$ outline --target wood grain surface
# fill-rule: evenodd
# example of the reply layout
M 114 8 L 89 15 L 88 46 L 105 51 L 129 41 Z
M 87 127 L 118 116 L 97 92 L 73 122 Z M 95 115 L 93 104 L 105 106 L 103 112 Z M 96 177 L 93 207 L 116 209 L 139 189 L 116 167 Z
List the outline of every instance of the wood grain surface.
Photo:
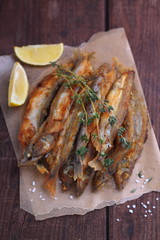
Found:
M 117 27 L 124 27 L 132 49 L 139 73 L 144 91 L 153 126 L 158 142 L 160 143 L 159 117 L 160 109 L 160 85 L 159 81 L 160 71 L 159 65 L 160 59 L 160 49 L 159 45 L 160 39 L 160 2 L 157 0 L 112 0 L 108 1 L 102 0 L 66 0 L 7 0 L 0 0 L 0 55 L 11 54 L 15 45 L 21 46 L 31 44 L 64 42 L 64 44 L 77 46 L 82 42 L 87 40 L 93 33 Z M 51 239 L 60 240 L 119 240 L 156 240 L 160 239 L 160 213 L 159 201 L 155 199 L 160 197 L 160 193 L 153 193 L 147 194 L 136 200 L 120 205 L 91 212 L 83 216 L 67 216 L 49 219 L 42 221 L 35 221 L 34 217 L 19 208 L 19 172 L 15 156 L 2 113 L 0 112 L 0 205 L 1 212 L 0 217 L 0 240 L 47 240 Z M 146 209 L 140 204 L 144 202 L 147 206 L 147 201 L 151 201 L 147 209 L 152 209 L 152 215 L 148 214 L 144 217 Z M 128 205 L 134 210 L 133 214 L 129 213 L 127 206 Z M 131 207 L 135 204 L 135 209 Z

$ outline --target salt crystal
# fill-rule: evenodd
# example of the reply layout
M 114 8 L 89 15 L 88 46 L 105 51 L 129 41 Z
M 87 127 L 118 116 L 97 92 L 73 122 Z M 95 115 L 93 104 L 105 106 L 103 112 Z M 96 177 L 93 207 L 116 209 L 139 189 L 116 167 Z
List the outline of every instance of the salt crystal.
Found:
M 42 198 L 42 201 L 46 200 L 44 199 L 46 198 Z
M 34 199 L 30 199 L 31 203 L 33 200 Z
M 141 205 L 143 205 L 143 202 L 141 202 Z
M 156 198 L 157 202 L 159 199 L 160 198 Z
M 29 189 L 30 193 L 32 190 L 30 187 Z
M 144 188 L 144 185 L 141 185 L 141 188 Z
M 40 198 L 42 198 L 42 195 L 39 195 Z
M 151 212 L 151 217 L 153 215 Z
M 128 211 L 131 213 L 133 213 L 133 210 L 131 209 Z
M 149 213 L 151 213 L 151 210 L 148 210 Z
M 119 222 L 121 220 L 119 219 L 115 219 Z
M 149 181 L 148 177 L 147 179 L 145 179 L 146 182 L 150 182 Z
M 62 184 L 62 182 L 63 181 L 59 180 L 59 183 Z
M 32 185 L 35 186 L 35 181 L 32 181 Z
M 32 190 L 32 192 L 35 192 L 36 190 L 35 186 Z
M 130 205 L 127 205 L 127 208 L 130 208 Z
M 147 204 L 150 204 L 150 201 L 147 201 Z
M 71 195 L 68 197 L 71 199 L 73 199 L 73 196 Z
M 141 175 L 141 178 L 144 178 L 144 175 Z
M 146 208 L 147 208 L 147 205 L 143 204 L 143 207 Z
M 132 208 L 136 208 L 136 207 L 135 203 L 133 206 L 132 204 Z
M 144 216 L 145 217 L 147 217 L 146 213 Z
M 55 197 L 54 196 L 54 200 L 57 200 L 59 198 Z
M 151 207 L 155 209 L 157 207 L 155 206 Z
M 141 182 L 137 179 L 137 180 L 134 181 L 137 183 Z
M 145 184 L 147 184 L 147 182 L 142 183 Z
M 147 210 L 145 210 L 145 213 L 147 213 Z

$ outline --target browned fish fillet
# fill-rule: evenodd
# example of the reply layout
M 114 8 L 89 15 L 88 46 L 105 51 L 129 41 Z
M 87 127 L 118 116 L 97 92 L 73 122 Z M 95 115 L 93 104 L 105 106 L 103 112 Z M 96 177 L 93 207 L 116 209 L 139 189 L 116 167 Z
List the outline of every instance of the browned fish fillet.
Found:
M 102 144 L 98 144 L 97 139 L 94 140 L 99 147 L 98 152 L 103 153 L 108 153 L 113 146 L 113 142 L 117 134 L 119 128 L 123 122 L 126 115 L 129 102 L 130 98 L 130 95 L 133 83 L 134 75 L 134 71 L 130 71 L 122 74 L 120 78 L 116 81 L 113 87 L 109 93 L 107 97 L 107 99 L 109 103 L 113 108 L 114 109 L 110 112 L 106 112 L 102 113 L 100 123 L 100 139 L 102 139 Z M 98 154 L 95 159 L 89 162 L 89 166 L 93 168 L 97 171 L 97 170 L 101 170 L 102 166 L 101 161 L 101 155 Z M 111 120 L 115 120 L 114 122 Z
M 61 131 L 62 131 L 64 127 L 64 123 L 67 118 L 69 114 L 69 112 L 73 102 L 73 98 L 74 92 L 77 92 L 79 88 L 76 84 L 72 89 L 65 87 L 67 86 L 62 86 L 55 97 L 51 105 L 50 112 L 48 119 L 46 121 L 45 127 L 42 132 L 38 137 L 35 142 L 30 144 L 27 148 L 24 154 L 24 158 L 22 158 L 20 162 L 20 166 L 22 166 L 34 164 L 48 152 L 53 148 Z M 74 72 L 78 75 L 83 75 L 84 77 L 88 77 L 92 74 L 93 69 L 92 65 L 90 61 L 90 56 L 86 54 L 85 53 L 82 60 L 78 63 L 77 64 L 74 70 Z
M 129 150 L 129 148 L 127 147 L 122 146 L 122 144 L 120 141 L 120 136 L 117 136 L 116 146 L 111 150 L 106 158 L 113 160 L 113 162 L 110 166 L 106 167 L 102 165 L 102 169 L 97 171 L 94 176 L 93 181 L 93 188 L 96 189 L 100 188 L 102 186 L 108 181 L 111 176 L 115 171 L 116 170 L 118 165 L 125 155 Z M 126 140 L 128 142 L 132 144 L 134 137 L 134 122 L 136 107 L 135 109 L 134 102 L 135 102 L 131 96 L 131 100 L 129 105 L 128 108 L 127 114 L 123 124 L 123 129 L 125 129 L 123 136 Z
M 46 117 L 50 104 L 64 80 L 64 79 L 57 77 L 56 73 L 56 69 L 51 74 L 45 77 L 43 81 L 39 83 L 37 87 L 35 88 L 31 94 L 23 120 L 20 129 L 19 133 L 18 138 L 22 146 L 25 147 L 29 144 L 32 138 L 36 133 Z M 68 69 L 72 69 L 74 65 L 73 66 L 73 62 L 68 63 L 63 66 Z
M 134 113 L 133 111 L 134 117 L 134 139 L 132 143 L 131 147 L 125 156 L 121 161 L 114 175 L 114 178 L 118 189 L 123 189 L 124 186 L 131 175 L 136 162 L 142 151 L 144 144 L 145 141 L 147 137 L 148 117 L 147 110 L 143 99 L 139 97 L 137 93 L 135 91 L 133 96 L 132 94 L 132 103 L 134 106 Z

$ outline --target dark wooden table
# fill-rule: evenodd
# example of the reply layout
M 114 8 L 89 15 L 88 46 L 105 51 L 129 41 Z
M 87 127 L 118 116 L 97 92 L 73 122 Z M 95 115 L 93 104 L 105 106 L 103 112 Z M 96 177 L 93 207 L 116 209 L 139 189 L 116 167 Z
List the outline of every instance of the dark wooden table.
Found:
M 156 0 L 68 0 L 0 0 L 0 55 L 12 54 L 14 44 L 19 46 L 31 44 L 54 43 L 62 42 L 69 45 L 78 46 L 81 42 L 85 41 L 94 33 L 118 27 L 124 27 L 126 31 L 134 56 L 140 76 L 153 126 L 157 139 L 160 144 L 160 132 L 159 128 L 160 118 L 160 53 L 160 1 Z M 0 110 L 0 215 L 0 240 L 46 240 L 50 239 L 61 240 L 103 240 L 107 239 L 120 240 L 160 240 L 160 209 L 158 197 L 160 198 L 160 193 L 155 193 L 146 194 L 139 199 L 124 204 L 90 212 L 84 216 L 67 216 L 49 219 L 44 221 L 35 221 L 34 217 L 19 208 L 19 171 L 15 156 L 2 113 Z M 150 209 L 152 209 L 152 215 L 148 213 L 145 218 L 145 209 L 141 204 L 141 202 L 145 203 L 150 200 Z M 128 203 L 131 207 L 134 203 L 136 207 L 133 214 L 129 213 L 127 207 Z M 154 204 L 156 208 L 151 208 Z

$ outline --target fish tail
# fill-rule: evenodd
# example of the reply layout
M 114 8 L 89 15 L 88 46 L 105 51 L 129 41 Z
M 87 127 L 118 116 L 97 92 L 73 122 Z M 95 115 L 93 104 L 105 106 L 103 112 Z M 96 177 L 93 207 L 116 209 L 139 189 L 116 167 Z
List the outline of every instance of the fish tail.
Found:
M 56 174 L 48 174 L 48 175 L 44 182 L 44 186 L 48 191 L 49 189 L 49 193 L 50 192 L 52 196 L 54 196 L 56 192 L 56 185 L 58 176 L 58 172 L 54 173 Z

